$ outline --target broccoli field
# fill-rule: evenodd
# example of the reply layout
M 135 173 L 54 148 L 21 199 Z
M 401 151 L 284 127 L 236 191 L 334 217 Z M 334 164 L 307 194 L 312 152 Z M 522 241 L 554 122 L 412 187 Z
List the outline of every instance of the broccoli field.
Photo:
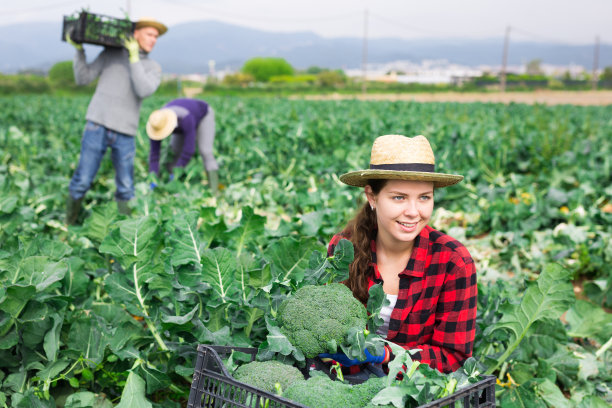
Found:
M 114 196 L 114 171 L 107 155 L 86 198 L 83 225 L 66 227 L 64 217 L 68 184 L 77 163 L 88 97 L 16 96 L 0 98 L 0 407 L 185 407 L 198 343 L 256 347 L 266 340 L 270 324 L 284 298 L 307 283 L 317 265 L 342 265 L 342 258 L 325 260 L 327 242 L 352 215 L 362 197 L 361 190 L 340 184 L 338 175 L 367 166 L 373 139 L 383 134 L 425 135 L 433 146 L 439 171 L 465 175 L 464 182 L 436 192 L 432 226 L 462 241 L 475 259 L 479 283 L 477 330 L 474 354 L 482 373 L 497 375 L 496 400 L 501 407 L 609 407 L 612 399 L 612 106 L 601 107 L 483 104 L 288 100 L 273 98 L 214 97 L 206 100 L 215 108 L 217 124 L 215 153 L 220 165 L 220 195 L 210 195 L 199 156 L 172 180 L 162 173 L 153 192 L 149 190 L 148 159 L 149 145 L 143 126 L 150 112 L 167 101 L 160 97 L 148 98 L 143 105 L 135 166 L 136 195 L 131 218 L 117 214 Z

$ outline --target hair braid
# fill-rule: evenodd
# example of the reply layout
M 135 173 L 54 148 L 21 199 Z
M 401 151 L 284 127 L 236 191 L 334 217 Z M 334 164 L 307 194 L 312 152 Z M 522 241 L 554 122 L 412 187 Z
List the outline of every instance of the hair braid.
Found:
M 376 238 L 377 226 L 376 214 L 367 201 L 357 213 L 355 217 L 348 223 L 342 233 L 349 238 L 353 245 L 354 249 L 354 260 L 349 267 L 349 277 L 346 284 L 352 291 L 354 296 L 362 302 L 366 304 L 368 297 L 368 286 L 369 280 L 372 276 L 371 264 L 372 260 L 371 245 L 371 241 Z M 371 187 L 375 195 L 379 193 L 388 180 L 370 180 L 368 183 Z

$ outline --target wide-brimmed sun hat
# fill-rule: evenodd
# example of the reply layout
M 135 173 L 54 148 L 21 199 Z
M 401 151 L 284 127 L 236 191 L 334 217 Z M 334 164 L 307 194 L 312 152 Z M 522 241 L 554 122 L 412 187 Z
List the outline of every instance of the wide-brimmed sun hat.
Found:
M 163 108 L 152 112 L 149 117 L 146 126 L 146 131 L 150 139 L 155 140 L 161 140 L 169 136 L 177 126 L 177 114 L 171 109 Z
M 420 135 L 411 138 L 401 135 L 385 135 L 379 137 L 374 141 L 371 152 L 370 169 L 355 171 L 344 174 L 339 178 L 343 183 L 353 186 L 362 187 L 368 184 L 368 180 L 375 179 L 393 179 L 415 181 L 424 181 L 433 182 L 436 188 L 444 187 L 456 184 L 464 178 L 460 175 L 440 173 L 435 173 L 435 158 L 429 142 L 424 136 Z
M 135 29 L 138 29 L 146 27 L 152 27 L 157 29 L 160 36 L 167 32 L 168 29 L 167 26 L 151 17 L 141 17 L 135 24 Z

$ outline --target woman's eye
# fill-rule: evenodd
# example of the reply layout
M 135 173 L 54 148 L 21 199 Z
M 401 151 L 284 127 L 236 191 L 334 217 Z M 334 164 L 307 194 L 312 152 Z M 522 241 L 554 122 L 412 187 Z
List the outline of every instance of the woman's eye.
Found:
M 422 201 L 426 201 L 431 199 L 431 196 L 427 195 L 424 195 L 420 197 Z
M 393 196 L 393 200 L 400 201 L 405 197 L 402 196 Z

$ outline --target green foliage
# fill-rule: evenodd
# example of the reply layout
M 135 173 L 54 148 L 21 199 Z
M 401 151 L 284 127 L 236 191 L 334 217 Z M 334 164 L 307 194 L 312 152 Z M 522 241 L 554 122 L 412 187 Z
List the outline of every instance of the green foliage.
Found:
M 498 323 L 487 328 L 484 333 L 485 337 L 493 334 L 496 330 L 503 329 L 509 331 L 509 342 L 505 353 L 497 359 L 497 363 L 489 368 L 488 374 L 492 373 L 498 369 L 519 345 L 532 325 L 537 321 L 543 319 L 558 319 L 570 306 L 574 301 L 573 287 L 569 282 L 570 272 L 556 265 L 552 264 L 546 266 L 538 278 L 537 283 L 530 286 L 524 295 L 519 305 L 509 303 L 502 306 L 503 316 Z
M 413 360 L 410 356 L 414 351 L 405 349 L 393 343 L 388 343 L 396 357 L 388 364 L 389 372 L 383 379 L 385 387 L 372 398 L 373 405 L 389 405 L 397 408 L 421 406 L 437 399 L 452 395 L 455 391 L 480 381 L 480 367 L 474 358 L 468 358 L 462 367 L 450 374 L 443 374 L 427 365 Z
M 600 73 L 599 79 L 602 81 L 612 81 L 612 66 L 607 66 L 607 68 L 606 66 L 601 74 Z
M 318 73 L 317 78 L 319 84 L 323 87 L 328 87 L 341 86 L 347 84 L 347 78 L 345 74 L 340 70 L 336 70 L 332 71 L 331 70 L 328 70 Z
M 223 81 L 224 84 L 232 86 L 245 86 L 253 82 L 255 78 L 252 74 L 244 73 L 236 73 L 234 74 L 229 74 L 224 76 Z
M 280 384 L 280 388 L 283 392 L 294 383 L 298 381 L 304 381 L 304 376 L 298 369 L 293 366 L 272 360 L 270 361 L 254 361 L 243 365 L 237 368 L 233 375 L 235 379 L 270 393 L 276 393 L 276 383 Z
M 309 84 L 313 84 L 317 81 L 317 76 L 313 75 L 274 75 L 269 80 L 270 83 L 296 83 Z
M 217 113 L 216 155 L 220 163 L 221 195 L 210 195 L 199 159 L 193 160 L 174 181 L 164 180 L 150 193 L 146 174 L 149 148 L 143 125 L 150 112 L 167 102 L 166 96 L 153 96 L 143 102 L 140 131 L 136 138 L 134 215 L 128 219 L 116 213 L 114 171 L 106 159 L 84 201 L 85 225 L 66 227 L 63 223 L 66 188 L 76 164 L 89 97 L 18 96 L 0 97 L 0 362 L 0 398 L 9 406 L 52 406 L 66 389 L 75 393 L 70 404 L 80 407 L 93 400 L 103 406 L 133 403 L 173 406 L 171 401 L 185 403 L 193 373 L 195 343 L 258 347 L 266 343 L 277 356 L 298 361 L 294 348 L 273 322 L 281 303 L 304 284 L 320 285 L 345 279 L 353 248 L 343 240 L 329 258 L 324 246 L 352 215 L 363 191 L 342 186 L 336 176 L 367 165 L 374 136 L 391 133 L 427 135 L 433 145 L 439 170 L 466 176 L 460 185 L 436 191 L 436 209 L 431 225 L 461 240 L 474 257 L 479 275 L 477 331 L 474 355 L 486 368 L 493 367 L 524 332 L 523 338 L 494 373 L 499 378 L 498 401 L 556 401 L 560 391 L 574 406 L 600 406 L 611 403 L 609 320 L 604 309 L 612 307 L 612 216 L 611 212 L 612 182 L 612 107 L 345 101 L 320 101 L 206 96 Z M 572 306 L 567 287 L 572 278 L 583 299 Z M 519 306 L 543 305 L 549 311 L 519 315 Z M 550 263 L 560 264 L 566 272 L 551 273 Z M 566 308 L 563 321 L 556 317 Z
M 36 75 L 6 75 L 0 74 L 0 95 L 29 94 L 38 94 L 50 92 L 50 86 L 46 79 L 46 78 Z
M 65 61 L 54 64 L 49 71 L 48 78 L 51 84 L 55 88 L 66 88 L 68 89 L 76 87 L 73 68 L 73 63 L 70 59 L 70 61 Z
M 242 70 L 243 73 L 252 75 L 257 82 L 268 82 L 273 76 L 293 75 L 294 71 L 293 67 L 288 62 L 282 58 L 269 58 L 257 57 L 249 60 L 243 65 Z
M 351 291 L 343 284 L 337 283 L 317 286 L 311 285 L 303 286 L 281 304 L 277 316 L 281 330 L 286 335 L 290 342 L 308 358 L 312 358 L 321 353 L 336 352 L 339 346 L 347 344 L 350 329 L 356 328 L 362 333 L 366 328 L 367 314 L 362 304 L 353 296 Z

